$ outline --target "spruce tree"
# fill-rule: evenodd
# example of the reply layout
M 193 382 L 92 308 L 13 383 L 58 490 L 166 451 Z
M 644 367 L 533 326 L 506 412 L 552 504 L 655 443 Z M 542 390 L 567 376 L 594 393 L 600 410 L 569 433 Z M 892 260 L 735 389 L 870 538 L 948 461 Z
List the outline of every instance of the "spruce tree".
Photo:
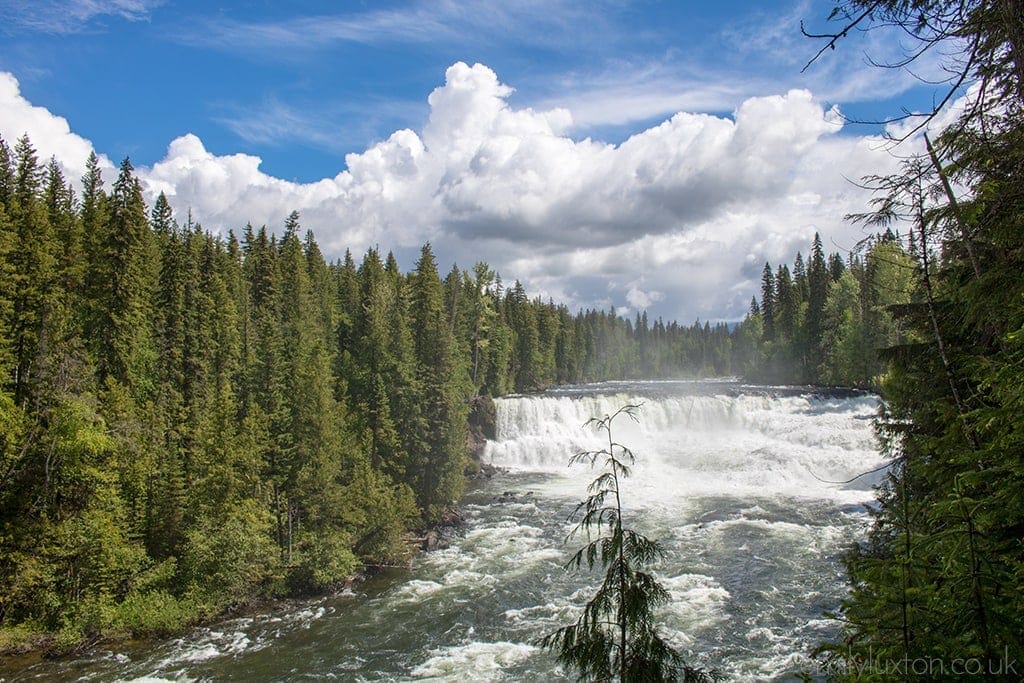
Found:
M 409 482 L 409 455 L 423 451 L 423 428 L 419 415 L 417 382 L 413 359 L 413 343 L 403 293 L 405 285 L 393 257 L 389 255 L 387 268 L 382 264 L 376 250 L 369 249 L 357 273 L 359 290 L 350 294 L 359 302 L 352 322 L 347 375 L 352 403 L 360 408 L 353 417 L 353 425 L 365 431 L 371 462 L 398 482 Z
M 798 251 L 794 259 L 792 274 L 794 286 L 796 289 L 798 301 L 805 304 L 809 301 L 809 286 L 807 276 L 806 267 L 801 253 Z
M 335 334 L 339 352 L 339 361 L 346 352 L 351 354 L 355 335 L 354 325 L 360 310 L 360 288 L 357 269 L 350 250 L 346 249 L 342 262 L 333 266 L 332 271 L 336 281 L 335 288 L 337 292 L 339 308 Z
M 537 325 L 537 356 L 538 368 L 535 374 L 535 381 L 542 387 L 552 385 L 556 380 L 557 375 L 555 350 L 559 333 L 559 322 L 556 308 L 553 302 L 543 303 L 538 299 L 531 303 Z M 633 363 L 632 368 L 639 367 L 638 363 Z
M 467 380 L 464 370 L 455 357 L 455 344 L 444 306 L 443 289 L 432 250 L 428 242 L 423 248 L 410 279 L 410 319 L 413 332 L 413 346 L 424 428 L 425 448 L 421 453 L 411 453 L 417 498 L 429 518 L 437 518 L 460 496 L 463 485 L 462 475 L 466 459 Z
M 71 306 L 71 299 L 75 299 L 75 306 L 80 301 L 85 271 L 84 236 L 81 223 L 78 218 L 75 194 L 68 184 L 55 158 L 51 158 L 46 170 L 44 201 L 56 244 L 60 245 L 57 268 L 65 306 Z
M 466 275 L 466 287 L 470 313 L 468 325 L 469 342 L 471 362 L 471 378 L 475 391 L 479 391 L 482 377 L 486 373 L 481 371 L 481 366 L 486 364 L 484 358 L 490 342 L 490 336 L 497 316 L 494 303 L 490 290 L 494 284 L 495 272 L 482 262 L 476 262 L 471 276 Z
M 766 341 L 773 341 L 775 338 L 775 312 L 777 308 L 775 280 L 770 264 L 766 262 L 762 271 L 761 286 L 761 312 L 763 324 L 763 333 Z
M 12 151 L 5 140 L 0 135 L 0 207 L 9 212 L 12 204 L 14 188 L 14 159 Z
M 798 335 L 800 306 L 797 299 L 798 293 L 790 275 L 789 269 L 785 264 L 781 264 L 778 268 L 775 280 L 776 284 L 776 307 L 774 324 L 777 338 L 791 346 Z
M 13 399 L 20 405 L 26 405 L 34 389 L 47 315 L 56 299 L 58 245 L 41 194 L 43 183 L 43 170 L 39 167 L 35 150 L 27 136 L 22 136 L 15 147 L 14 187 L 11 200 L 10 215 L 14 230 L 14 243 L 8 255 L 12 279 L 10 283 L 12 302 L 11 316 L 6 327 L 11 331 L 11 347 L 13 354 Z
M 79 217 L 83 233 L 84 267 L 84 283 L 82 300 L 77 313 L 87 346 L 94 360 L 98 360 L 100 340 L 105 330 L 105 316 L 106 290 L 111 280 L 110 263 L 107 257 L 106 236 L 109 229 L 108 218 L 108 203 L 98 159 L 95 153 L 90 153 L 86 163 L 86 172 L 81 180 L 82 185 Z
M 262 458 L 262 480 L 269 493 L 269 507 L 273 516 L 278 549 L 284 558 L 287 550 L 287 504 L 286 493 L 288 466 L 294 456 L 294 439 L 289 429 L 291 422 L 286 359 L 286 341 L 280 324 L 283 306 L 281 278 L 276 240 L 269 235 L 264 225 L 244 244 L 245 258 L 244 268 L 249 290 L 249 331 L 245 353 L 248 372 L 245 380 L 244 407 L 252 422 L 259 426 L 260 441 L 254 445 Z
M 521 283 L 517 280 L 512 288 L 507 291 L 505 298 L 505 309 L 508 323 L 514 336 L 514 350 L 512 371 L 514 378 L 515 391 L 520 392 L 535 391 L 543 387 L 542 360 L 540 350 L 540 338 L 536 314 L 528 299 Z
M 824 313 L 830 279 L 820 236 L 815 232 L 808 269 L 808 287 L 809 295 L 801 346 L 805 381 L 817 381 L 824 356 L 822 345 L 822 338 L 824 330 Z
M 14 265 L 11 261 L 11 253 L 16 243 L 14 229 L 4 209 L 0 206 L 0 324 L 0 372 L 0 389 L 6 389 L 11 382 L 11 372 L 14 364 L 13 343 L 13 336 L 9 321 L 13 321 L 14 299 L 16 294 L 15 289 Z
M 161 191 L 154 203 L 151 215 L 151 221 L 153 229 L 159 237 L 164 238 L 178 231 L 178 226 L 173 217 L 173 212 L 166 197 L 164 192 Z
M 182 538 L 186 487 L 187 455 L 183 452 L 190 434 L 185 394 L 187 368 L 184 360 L 188 324 L 187 298 L 189 255 L 186 244 L 187 236 L 169 230 L 163 237 L 161 245 L 161 267 L 155 299 L 154 339 L 158 361 L 158 388 L 156 402 L 163 426 L 163 439 L 155 451 L 156 464 L 146 523 L 146 544 L 153 558 L 163 559 L 175 553 Z
M 570 459 L 570 465 L 584 463 L 593 467 L 600 461 L 601 472 L 588 488 L 592 495 L 577 505 L 569 520 L 579 520 L 568 538 L 584 533 L 587 541 L 566 565 L 566 569 L 580 570 L 585 564 L 590 571 L 598 564 L 606 571 L 597 592 L 585 605 L 577 621 L 541 638 L 539 643 L 542 648 L 556 651 L 559 662 L 573 670 L 584 680 L 653 681 L 712 681 L 710 673 L 690 666 L 658 631 L 655 610 L 671 600 L 668 593 L 645 567 L 665 557 L 662 546 L 624 525 L 621 484 L 630 474 L 635 458 L 630 449 L 615 441 L 613 431 L 614 421 L 622 415 L 636 421 L 639 405 L 630 404 L 603 418 L 592 418 L 585 426 L 593 426 L 607 437 L 607 447 L 578 453 Z
M 125 157 L 108 202 L 108 225 L 104 231 L 101 257 L 109 278 L 100 296 L 101 308 L 100 343 L 96 350 L 101 376 L 111 378 L 129 387 L 136 398 L 149 397 L 153 390 L 154 351 L 150 334 L 151 296 L 158 269 L 157 257 L 139 182 L 129 159 Z

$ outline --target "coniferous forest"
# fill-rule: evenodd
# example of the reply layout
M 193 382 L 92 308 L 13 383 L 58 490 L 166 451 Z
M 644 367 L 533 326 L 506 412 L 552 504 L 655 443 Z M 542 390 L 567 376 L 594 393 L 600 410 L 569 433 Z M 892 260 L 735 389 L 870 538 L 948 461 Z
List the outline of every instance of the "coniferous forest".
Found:
M 77 191 L 55 163 L 42 164 L 25 136 L 12 147 L 0 142 L 0 425 L 0 622 L 14 640 L 39 632 L 57 633 L 66 645 L 104 634 L 163 633 L 262 597 L 301 594 L 340 585 L 362 566 L 400 563 L 410 554 L 407 531 L 440 521 L 458 499 L 473 463 L 467 456 L 467 421 L 472 397 L 538 390 L 555 383 L 642 376 L 729 374 L 732 338 L 726 325 L 649 323 L 645 313 L 630 321 L 610 311 L 579 311 L 528 297 L 518 281 L 508 286 L 484 263 L 442 275 L 428 244 L 410 273 L 375 250 L 329 264 L 294 212 L 278 234 L 249 226 L 223 239 L 190 222 L 179 226 L 162 194 L 149 209 L 127 159 L 110 189 L 105 188 L 95 155 Z
M 914 295 L 914 260 L 891 230 L 882 233 L 865 239 L 854 252 L 845 257 L 836 251 L 826 257 L 819 235 L 815 235 L 807 264 L 800 252 L 796 254 L 792 267 L 782 263 L 776 270 L 767 262 L 762 273 L 760 302 L 754 298 L 747 316 L 735 332 L 736 372 L 752 380 L 772 383 L 828 385 L 877 389 L 888 366 L 877 351 L 898 344 L 904 336 L 904 325 L 893 313 L 894 307 L 909 303 Z
M 66 179 L 55 161 L 40 160 L 27 136 L 0 149 L 0 647 L 48 633 L 59 650 L 103 636 L 164 634 L 265 598 L 314 593 L 338 587 L 363 567 L 402 563 L 410 554 L 410 532 L 445 520 L 474 470 L 469 415 L 490 397 L 566 383 L 639 377 L 736 375 L 762 382 L 837 385 L 876 389 L 884 399 L 877 426 L 889 464 L 867 538 L 846 553 L 851 589 L 842 606 L 843 637 L 820 650 L 827 663 L 857 679 L 850 662 L 974 661 L 996 676 L 1024 660 L 1024 416 L 1024 11 L 1019 0 L 947 2 L 852 0 L 836 4 L 837 33 L 813 36 L 836 50 L 851 30 L 894 25 L 924 51 L 943 51 L 954 87 L 973 82 L 955 123 L 905 160 L 900 174 L 865 179 L 876 192 L 874 204 L 855 217 L 869 236 L 851 253 L 826 253 L 819 236 L 789 264 L 766 264 L 748 316 L 736 326 L 620 317 L 614 310 L 573 310 L 529 296 L 518 280 L 508 284 L 485 263 L 442 271 L 428 243 L 409 272 L 375 249 L 329 263 L 296 212 L 281 226 L 245 226 L 222 237 L 175 218 L 163 194 L 149 206 L 128 159 L 108 189 L 93 155 L 82 179 Z

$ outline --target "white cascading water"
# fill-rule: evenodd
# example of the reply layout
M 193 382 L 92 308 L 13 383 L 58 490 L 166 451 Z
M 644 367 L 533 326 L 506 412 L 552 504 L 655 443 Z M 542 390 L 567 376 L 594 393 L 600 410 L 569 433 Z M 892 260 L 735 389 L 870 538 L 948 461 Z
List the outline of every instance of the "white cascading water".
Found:
M 613 423 L 615 440 L 629 447 L 637 457 L 633 488 L 639 489 L 647 503 L 671 502 L 695 496 L 785 496 L 859 502 L 865 499 L 864 485 L 851 489 L 838 484 L 877 467 L 881 461 L 870 424 L 878 408 L 877 398 L 867 395 L 839 399 L 809 395 L 778 396 L 769 394 L 668 396 L 652 398 L 620 394 L 609 396 L 523 396 L 497 400 L 497 439 L 487 444 L 483 461 L 511 470 L 557 473 L 580 479 L 584 474 L 566 469 L 568 458 L 575 452 L 605 448 L 604 436 L 583 425 L 592 417 L 603 417 L 628 404 L 639 404 L 636 424 L 624 414 Z

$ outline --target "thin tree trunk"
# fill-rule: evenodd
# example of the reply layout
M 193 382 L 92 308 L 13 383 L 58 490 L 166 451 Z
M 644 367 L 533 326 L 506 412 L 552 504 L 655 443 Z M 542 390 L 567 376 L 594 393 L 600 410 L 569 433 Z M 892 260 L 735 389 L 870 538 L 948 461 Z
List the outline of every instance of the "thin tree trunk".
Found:
M 624 554 L 624 542 L 621 517 L 622 513 L 618 473 L 613 463 L 612 469 L 615 485 L 616 521 L 614 533 L 618 540 L 617 552 L 619 569 L 619 596 L 618 619 L 620 646 L 619 644 L 620 655 L 619 678 L 621 683 L 626 683 L 627 663 L 627 616 L 624 602 L 626 595 L 626 584 Z M 615 461 L 611 424 L 609 420 L 608 429 L 609 453 L 613 461 Z
M 284 550 L 284 533 L 280 497 L 280 491 L 276 480 L 273 486 L 273 496 L 275 517 L 276 521 L 277 541 L 280 551 L 283 556 Z
M 971 577 L 972 595 L 977 626 L 986 663 L 986 667 L 990 672 L 993 661 L 991 654 L 987 621 L 987 613 L 981 581 L 981 572 L 979 555 L 976 545 L 977 532 L 970 512 L 964 502 L 960 490 L 959 482 L 955 482 L 957 501 L 966 524 Z
M 920 235 L 920 244 L 923 280 L 925 288 L 928 312 L 939 354 L 957 411 L 965 433 L 975 448 L 979 447 L 977 440 L 965 417 L 966 409 L 956 385 L 956 380 L 952 364 L 948 356 L 935 311 L 935 303 L 930 275 L 930 268 L 928 254 L 928 243 L 924 217 L 919 204 L 918 220 Z
M 289 567 L 292 563 L 293 557 L 293 515 L 294 505 L 290 499 L 287 506 L 287 560 Z
M 968 253 L 976 280 L 981 278 L 981 270 L 958 203 L 946 174 L 942 167 L 935 150 L 926 132 L 924 137 L 931 162 L 939 177 L 951 208 L 964 245 Z

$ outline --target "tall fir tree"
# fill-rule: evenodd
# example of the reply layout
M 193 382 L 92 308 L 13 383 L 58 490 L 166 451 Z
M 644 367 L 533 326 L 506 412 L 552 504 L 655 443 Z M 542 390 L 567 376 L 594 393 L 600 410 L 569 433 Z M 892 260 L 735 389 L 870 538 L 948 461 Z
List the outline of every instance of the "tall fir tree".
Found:
M 8 257 L 11 264 L 12 278 L 10 285 L 12 298 L 11 316 L 7 326 L 11 333 L 11 347 L 13 354 L 13 395 L 16 403 L 25 407 L 31 399 L 45 341 L 46 318 L 56 300 L 58 246 L 46 207 L 40 195 L 43 185 L 43 169 L 39 166 L 35 150 L 27 136 L 22 136 L 14 149 L 14 183 L 9 215 L 14 227 L 14 243 Z
M 124 384 L 136 399 L 144 399 L 152 395 L 155 357 L 150 332 L 152 293 L 159 265 L 142 195 L 141 186 L 127 157 L 122 163 L 108 202 L 108 225 L 103 235 L 102 252 L 96 256 L 104 263 L 109 279 L 105 284 L 99 298 L 101 303 L 99 333 L 100 342 L 95 349 L 100 375 Z
M 761 286 L 761 313 L 763 325 L 763 333 L 766 341 L 772 341 L 775 337 L 775 313 L 777 306 L 775 280 L 770 263 L 766 262 L 762 271 Z
M 455 357 L 455 343 L 445 311 L 443 289 L 431 246 L 425 244 L 410 279 L 410 316 L 425 435 L 424 452 L 411 453 L 417 499 L 429 518 L 436 519 L 458 499 L 463 487 L 462 477 L 466 462 L 467 380 L 464 369 Z

